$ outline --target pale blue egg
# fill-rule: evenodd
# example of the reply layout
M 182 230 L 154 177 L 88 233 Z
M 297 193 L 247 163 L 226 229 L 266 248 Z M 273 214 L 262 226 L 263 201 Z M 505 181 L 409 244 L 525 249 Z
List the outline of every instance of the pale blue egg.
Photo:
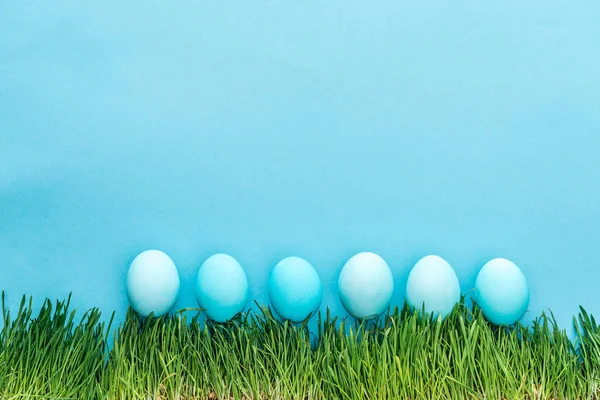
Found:
M 339 277 L 338 286 L 340 299 L 345 309 L 354 317 L 358 319 L 367 319 L 376 317 L 384 312 L 390 304 L 394 288 L 393 277 L 390 269 L 388 265 L 379 255 L 369 252 L 363 252 L 352 257 L 344 266 Z
M 436 317 L 440 315 L 444 317 L 451 312 L 454 307 L 460 300 L 460 285 L 455 272 L 448 262 L 439 256 L 433 255 L 429 255 L 419 260 L 412 269 L 407 280 L 406 293 L 407 302 L 412 307 L 419 310 L 425 309 L 425 313 L 431 313 Z
M 196 284 L 196 298 L 200 307 L 204 309 L 206 316 L 210 319 L 217 322 L 225 322 L 231 319 L 245 308 L 248 299 L 249 289 L 247 278 L 243 269 L 236 259 L 226 254 L 216 254 L 207 259 L 200 268 L 197 275 Z
M 521 269 L 511 261 L 502 258 L 498 258 L 490 261 L 483 266 L 478 275 L 476 281 L 476 290 L 474 298 L 476 303 L 482 311 L 486 319 L 496 325 L 512 325 L 521 319 L 526 312 L 529 302 L 529 291 L 527 281 Z
M 318 274 L 311 264 L 299 257 L 288 257 L 278 263 L 274 268 L 271 274 L 268 285 L 269 296 L 271 303 L 277 314 L 283 318 L 295 322 L 299 322 L 303 321 L 314 313 L 320 306 L 322 299 L 322 285 Z
M 161 316 L 167 314 L 176 303 L 180 287 L 180 281 L 177 269 L 170 257 L 163 252 L 158 250 L 148 250 L 140 254 L 134 259 L 129 268 L 127 275 L 126 284 L 127 294 L 132 308 L 141 316 L 146 317 L 152 313 L 156 316 Z

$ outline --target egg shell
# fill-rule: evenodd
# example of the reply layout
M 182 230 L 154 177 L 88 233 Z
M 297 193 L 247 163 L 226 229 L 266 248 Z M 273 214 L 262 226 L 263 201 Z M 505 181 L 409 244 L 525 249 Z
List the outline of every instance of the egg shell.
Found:
M 127 296 L 132 307 L 140 316 L 147 317 L 152 313 L 156 316 L 166 315 L 175 304 L 179 295 L 180 283 L 179 275 L 175 265 L 171 258 L 163 252 L 158 250 L 149 250 L 143 252 L 136 257 L 131 264 L 127 273 L 126 284 Z
M 303 321 L 318 309 L 322 301 L 322 285 L 318 274 L 312 265 L 305 260 L 299 257 L 288 257 L 279 262 L 274 268 L 269 278 L 268 289 L 270 301 L 277 314 L 283 318 L 295 322 L 299 322 Z
M 460 285 L 455 272 L 448 262 L 441 257 L 434 255 L 429 255 L 419 260 L 412 269 L 407 280 L 406 293 L 407 302 L 412 307 L 420 311 L 424 308 L 426 313 L 432 313 L 434 317 L 441 315 L 443 319 L 454 307 L 460 300 Z
M 358 319 L 367 319 L 374 318 L 383 313 L 390 304 L 394 288 L 393 277 L 390 269 L 387 263 L 377 254 L 370 252 L 364 252 L 355 255 L 345 264 L 339 276 L 338 285 L 340 300 L 345 309 L 354 317 Z
M 529 302 L 529 291 L 527 281 L 524 274 L 519 267 L 509 260 L 502 258 L 497 258 L 490 261 L 484 265 L 478 274 L 476 281 L 476 289 L 474 299 L 486 319 L 492 323 L 498 325 L 511 325 L 517 322 L 525 315 Z
M 243 311 L 247 302 L 249 293 L 249 288 L 247 278 L 243 269 L 236 259 L 226 254 L 215 254 L 207 259 L 200 268 L 197 275 L 196 284 L 196 298 L 199 305 L 204 311 L 207 317 L 212 320 L 218 322 L 225 322 L 229 320 L 239 313 Z

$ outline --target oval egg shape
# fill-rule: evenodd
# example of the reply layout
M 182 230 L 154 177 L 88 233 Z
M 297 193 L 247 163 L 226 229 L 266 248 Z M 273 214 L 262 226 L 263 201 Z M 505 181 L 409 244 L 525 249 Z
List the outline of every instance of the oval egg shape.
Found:
M 349 314 L 358 319 L 368 319 L 377 317 L 387 309 L 391 301 L 394 288 L 393 276 L 387 263 L 377 254 L 370 252 L 362 252 L 352 257 L 343 267 L 338 280 L 338 286 L 340 299 L 342 304 Z
M 180 281 L 177 269 L 174 263 L 168 255 L 161 251 L 157 250 L 149 250 L 143 252 L 136 257 L 131 264 L 128 270 L 126 282 L 127 296 L 132 307 L 141 317 L 147 317 L 152 313 L 156 316 L 161 316 L 167 314 L 176 303 L 180 287 Z
M 497 258 L 490 261 L 484 265 L 478 274 L 476 281 L 476 289 L 474 300 L 487 320 L 496 325 L 511 325 L 516 323 L 523 317 L 527 310 L 529 303 L 529 291 L 527 281 L 523 273 L 519 267 L 509 260 L 502 258 Z
M 301 322 L 311 316 L 319 307 L 322 301 L 322 285 L 318 274 L 312 265 L 305 260 L 299 257 L 287 257 L 278 263 L 274 268 L 269 278 L 268 289 L 270 301 L 276 312 L 281 318 L 296 322 Z
M 451 312 L 456 304 L 460 301 L 460 285 L 455 272 L 448 262 L 441 257 L 434 255 L 429 255 L 419 260 L 412 269 L 407 280 L 406 291 L 406 298 L 409 305 L 416 310 L 424 310 L 428 314 L 432 313 L 434 317 L 441 315 L 443 318 Z
M 207 259 L 200 268 L 197 275 L 196 284 L 196 298 L 199 305 L 204 311 L 207 317 L 216 322 L 226 322 L 242 311 L 245 307 L 248 299 L 249 290 L 247 278 L 243 269 L 236 259 L 226 254 L 215 254 Z

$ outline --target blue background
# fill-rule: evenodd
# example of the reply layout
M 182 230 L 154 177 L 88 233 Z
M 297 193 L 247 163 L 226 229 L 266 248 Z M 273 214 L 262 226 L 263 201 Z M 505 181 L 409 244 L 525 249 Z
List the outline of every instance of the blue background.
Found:
M 526 320 L 550 308 L 566 328 L 580 303 L 598 315 L 600 272 L 600 133 L 600 4 L 596 1 L 415 2 L 401 1 L 173 2 L 54 2 L 2 1 L 0 5 L 0 285 L 13 305 L 23 294 L 60 299 L 72 291 L 76 307 L 118 311 L 121 318 L 127 305 L 124 282 L 127 266 L 139 252 L 153 247 L 167 252 L 178 265 L 183 284 L 177 308 L 195 305 L 194 277 L 203 260 L 220 251 L 236 257 L 248 273 L 252 298 L 266 303 L 268 271 L 287 255 L 303 256 L 316 267 L 324 283 L 324 303 L 344 315 L 335 287 L 343 262 L 359 251 L 376 251 L 390 264 L 395 278 L 394 304 L 401 304 L 409 270 L 420 257 L 434 253 L 447 259 L 458 273 L 463 293 L 473 287 L 478 269 L 492 257 L 507 257 L 523 268 L 531 286 L 531 303 Z

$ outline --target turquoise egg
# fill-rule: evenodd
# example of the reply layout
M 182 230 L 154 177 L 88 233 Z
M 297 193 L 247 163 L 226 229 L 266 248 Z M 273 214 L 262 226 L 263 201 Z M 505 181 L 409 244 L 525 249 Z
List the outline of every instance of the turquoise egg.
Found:
M 274 268 L 271 274 L 268 285 L 268 289 L 270 301 L 277 314 L 283 318 L 296 322 L 301 322 L 313 314 L 320 306 L 322 299 L 322 285 L 318 274 L 311 264 L 299 257 L 288 257 L 278 263 Z
M 152 313 L 156 316 L 161 316 L 167 314 L 177 301 L 180 287 L 180 281 L 177 269 L 174 263 L 169 256 L 158 250 L 148 250 L 138 255 L 131 264 L 128 270 L 126 284 L 127 296 L 132 307 L 140 316 L 147 317 Z
M 200 268 L 197 275 L 196 284 L 196 298 L 199 305 L 204 311 L 207 317 L 212 320 L 218 322 L 226 322 L 242 311 L 246 305 L 249 293 L 249 288 L 246 275 L 240 264 L 232 257 L 226 254 L 216 254 L 207 259 Z
M 454 307 L 460 300 L 460 287 L 458 279 L 455 272 L 448 262 L 439 256 L 433 255 L 429 255 L 419 260 L 412 269 L 407 280 L 406 293 L 407 303 L 414 308 L 420 310 L 424 308 L 426 313 L 432 313 L 434 317 L 441 315 L 443 319 Z
M 483 266 L 478 275 L 476 281 L 476 290 L 474 299 L 486 319 L 492 323 L 498 325 L 511 325 L 519 321 L 525 315 L 529 302 L 529 291 L 527 281 L 521 269 L 511 261 L 502 258 L 498 258 L 490 261 Z
M 344 266 L 339 276 L 338 285 L 340 299 L 345 309 L 354 317 L 358 319 L 368 319 L 377 317 L 387 309 L 391 301 L 394 288 L 393 277 L 390 269 L 386 262 L 378 255 L 370 252 L 363 252 L 352 257 Z

